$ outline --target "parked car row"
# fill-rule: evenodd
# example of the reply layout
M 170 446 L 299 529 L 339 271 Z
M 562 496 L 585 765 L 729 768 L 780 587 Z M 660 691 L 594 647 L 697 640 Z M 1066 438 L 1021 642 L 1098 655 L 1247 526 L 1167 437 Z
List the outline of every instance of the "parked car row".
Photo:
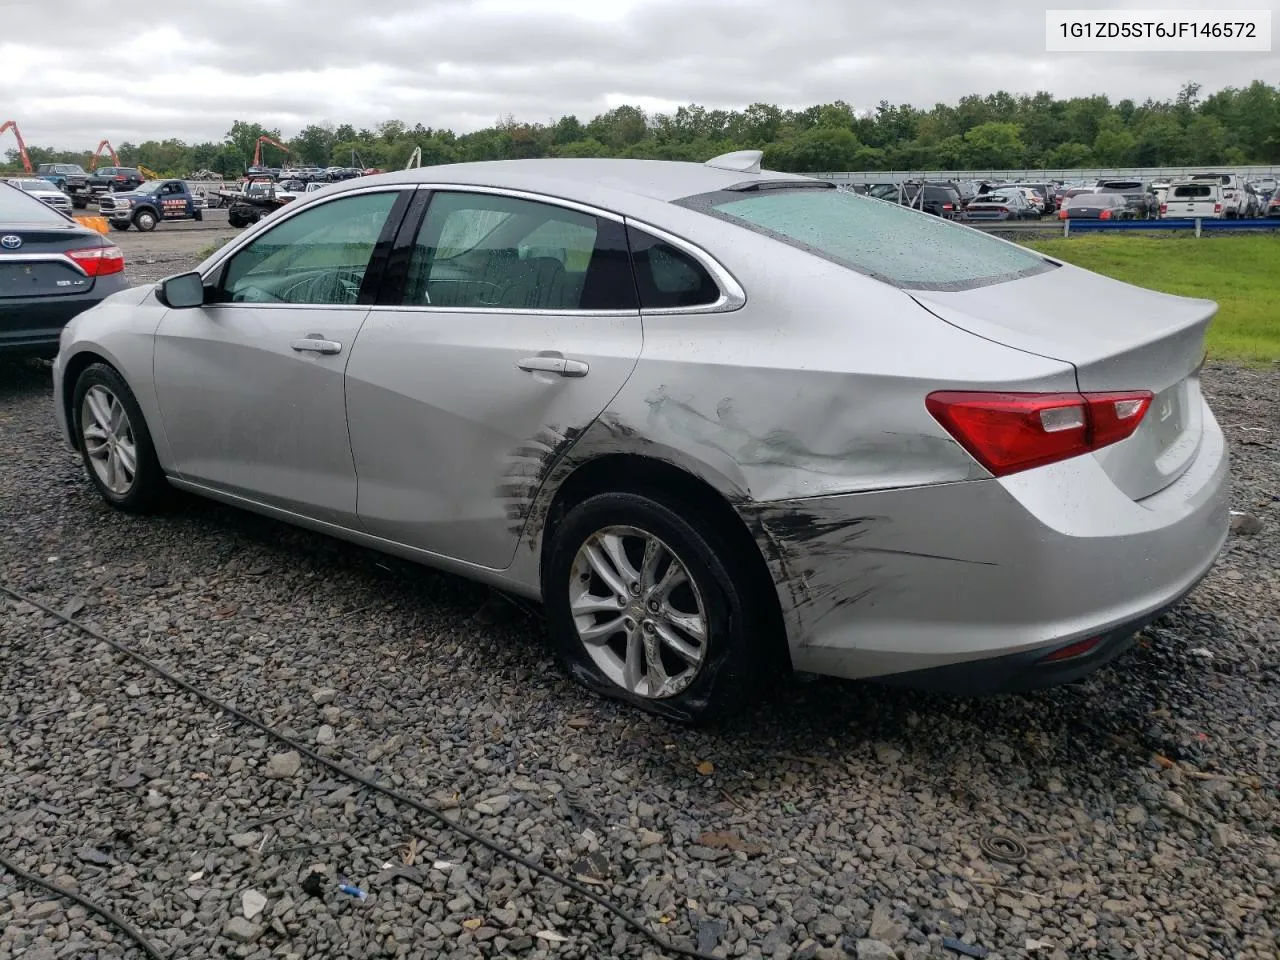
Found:
M 1049 214 L 1060 219 L 1140 220 L 1175 217 L 1255 218 L 1280 215 L 1280 206 L 1273 201 L 1280 186 L 1273 177 L 1247 182 L 1235 174 L 1205 173 L 1174 181 L 1151 181 L 1140 178 L 1107 178 L 1091 181 L 1002 182 L 982 181 L 916 181 L 852 184 L 846 190 L 911 207 L 945 218 L 966 221 L 1037 220 Z
M 338 182 L 356 178 L 372 172 L 361 168 L 334 166 L 323 168 L 316 166 L 281 168 L 273 167 L 251 167 L 246 171 L 249 177 L 269 176 L 276 180 L 293 180 L 305 183 L 317 182 L 322 183 Z

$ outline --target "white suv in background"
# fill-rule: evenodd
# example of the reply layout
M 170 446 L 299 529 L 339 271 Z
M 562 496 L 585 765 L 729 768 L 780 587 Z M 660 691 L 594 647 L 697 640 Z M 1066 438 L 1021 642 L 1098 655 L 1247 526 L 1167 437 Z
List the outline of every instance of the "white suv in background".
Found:
M 1247 197 L 1242 178 L 1234 174 L 1225 174 L 1211 173 L 1192 175 L 1189 179 L 1196 182 L 1211 182 L 1219 184 L 1221 188 L 1222 215 L 1228 218 L 1238 218 L 1245 215 L 1247 206 Z
M 1169 185 L 1164 201 L 1160 205 L 1159 218 L 1182 219 L 1221 219 L 1227 216 L 1227 206 L 1224 200 L 1224 187 L 1215 180 L 1199 178 L 1174 182 Z

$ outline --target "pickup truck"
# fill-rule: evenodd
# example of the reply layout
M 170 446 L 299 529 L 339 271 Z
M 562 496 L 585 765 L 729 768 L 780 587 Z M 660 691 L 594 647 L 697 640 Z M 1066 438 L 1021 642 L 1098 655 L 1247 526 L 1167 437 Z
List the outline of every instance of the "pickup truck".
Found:
M 204 204 L 200 203 L 183 180 L 149 180 L 136 190 L 120 193 L 106 193 L 99 198 L 99 214 L 109 220 L 112 228 L 125 231 L 132 226 L 143 232 L 153 231 L 161 221 L 190 220 L 202 220 Z
M 90 191 L 94 196 L 109 192 L 126 192 L 134 190 L 147 180 L 137 168 L 127 167 L 102 167 L 88 176 L 88 186 Z
M 88 184 L 88 175 L 79 165 L 62 163 L 44 163 L 38 165 L 35 176 L 53 183 L 58 188 L 71 197 L 73 208 L 80 209 L 87 207 L 91 195 Z

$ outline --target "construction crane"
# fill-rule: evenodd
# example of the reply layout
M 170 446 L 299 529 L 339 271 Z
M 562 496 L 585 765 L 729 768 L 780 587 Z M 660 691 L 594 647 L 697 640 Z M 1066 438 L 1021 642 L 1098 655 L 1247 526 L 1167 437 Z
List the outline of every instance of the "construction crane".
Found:
M 104 149 L 108 152 L 111 160 L 112 166 L 120 166 L 116 152 L 108 140 L 103 139 L 98 145 L 94 152 L 89 165 L 89 172 L 94 172 Z
M 33 174 L 33 168 L 25 144 L 15 120 L 8 120 L 0 124 L 0 136 L 6 131 L 11 129 L 16 139 L 18 145 L 20 157 L 26 174 Z
M 282 150 L 286 155 L 290 155 L 290 150 L 283 144 L 267 135 L 261 135 L 257 139 L 253 161 L 253 166 L 256 168 L 262 166 L 262 145 L 266 143 L 270 144 Z

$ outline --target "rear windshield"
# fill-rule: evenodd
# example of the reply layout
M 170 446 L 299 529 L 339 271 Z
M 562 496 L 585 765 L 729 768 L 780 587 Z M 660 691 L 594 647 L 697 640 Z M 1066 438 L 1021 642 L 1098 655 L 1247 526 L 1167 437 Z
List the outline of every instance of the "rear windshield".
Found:
M 0 186 L 0 231 L 12 223 L 66 224 L 66 218 L 59 214 L 46 204 L 16 188 L 5 184 Z
M 1053 269 L 1052 263 L 1030 251 L 938 217 L 844 191 L 803 189 L 746 195 L 728 190 L 689 198 L 680 203 L 763 234 L 898 287 L 916 289 L 965 289 L 1014 279 Z
M 1180 185 L 1173 188 L 1173 196 L 1179 198 L 1211 197 L 1213 190 L 1209 185 L 1203 185 L 1195 184 L 1193 185 Z

